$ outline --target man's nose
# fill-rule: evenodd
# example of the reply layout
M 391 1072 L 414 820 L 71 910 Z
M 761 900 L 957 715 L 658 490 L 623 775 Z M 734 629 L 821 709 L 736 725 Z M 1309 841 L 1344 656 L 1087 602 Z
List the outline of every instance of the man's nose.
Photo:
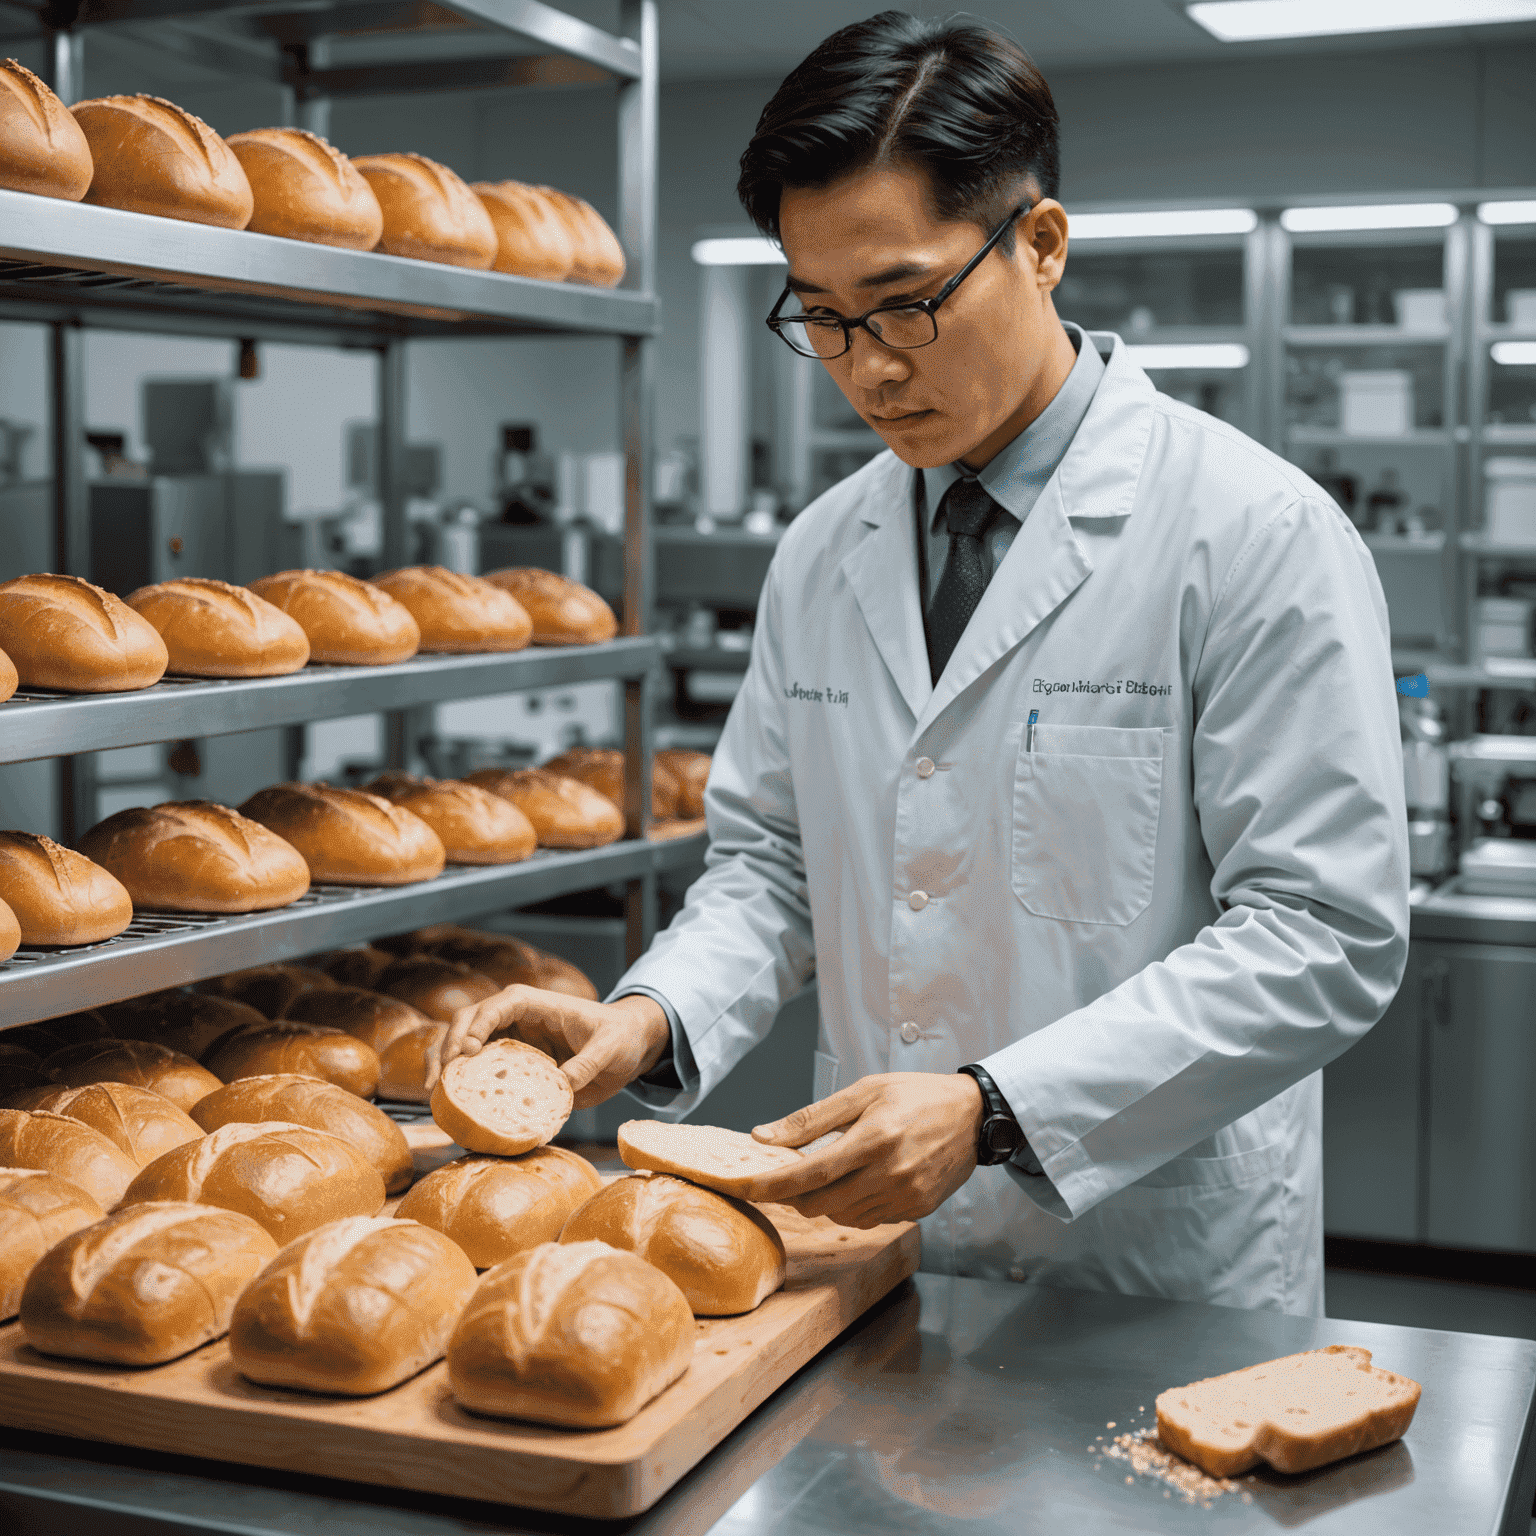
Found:
M 911 364 L 900 351 L 883 345 L 861 327 L 853 332 L 849 354 L 852 380 L 858 387 L 872 390 L 885 383 L 905 381 L 911 374 Z

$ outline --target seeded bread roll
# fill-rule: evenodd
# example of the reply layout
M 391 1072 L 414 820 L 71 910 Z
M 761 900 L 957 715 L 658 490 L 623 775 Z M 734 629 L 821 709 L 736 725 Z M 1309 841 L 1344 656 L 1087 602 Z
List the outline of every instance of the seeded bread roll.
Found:
M 90 185 L 93 172 L 91 153 L 81 128 L 54 92 L 41 80 L 13 58 L 0 61 L 0 188 L 73 201 L 81 201 Z
M 509 567 L 487 572 L 484 579 L 510 593 L 529 614 L 532 621 L 532 644 L 543 646 L 583 645 L 608 641 L 617 633 L 617 616 L 597 592 L 560 574 L 536 567 Z
M 623 814 L 610 800 L 580 780 L 537 768 L 517 770 L 486 768 L 467 774 L 463 782 L 474 784 L 518 807 L 532 825 L 539 846 L 553 848 L 586 848 L 602 846 L 621 838 L 624 830 Z
M 602 794 L 623 813 L 624 759 L 620 750 L 604 748 L 575 748 L 543 764 L 544 771 L 578 779 Z M 679 785 L 669 769 L 653 760 L 652 775 L 652 819 L 659 821 L 676 817 Z
M 326 972 L 307 964 L 276 963 L 251 968 L 198 982 L 196 988 L 198 993 L 242 1003 L 259 1013 L 265 1019 L 280 1017 L 295 998 L 313 991 L 332 989 L 336 984 Z
M 461 1247 L 477 1269 L 486 1269 L 523 1250 L 557 1239 L 571 1214 L 598 1195 L 603 1186 L 599 1173 L 586 1159 L 559 1147 L 541 1146 L 513 1159 L 473 1154 L 447 1163 L 419 1180 L 400 1203 L 398 1214 L 442 1232 Z
M 517 807 L 476 785 L 456 780 L 419 779 L 402 773 L 385 773 L 366 786 L 367 792 L 381 797 L 420 818 L 440 839 L 448 861 L 457 864 L 495 864 L 517 862 L 527 858 L 536 850 L 537 838 L 530 822 Z
M 148 1089 L 166 1099 L 183 1112 L 219 1085 L 219 1079 L 190 1057 L 155 1042 L 132 1040 L 87 1041 L 61 1050 L 43 1061 L 42 1072 L 60 1086 L 81 1087 L 95 1083 L 115 1082 Z
M 675 815 L 685 819 L 694 819 L 704 816 L 704 795 L 712 763 L 711 754 L 683 749 L 669 749 L 656 752 L 655 762 L 672 773 L 679 786 Z
M 234 678 L 285 675 L 302 669 L 309 659 L 309 643 L 301 627 L 290 616 L 247 589 L 217 580 L 187 577 L 138 588 L 125 601 L 154 627 L 168 648 L 168 672 L 191 676 Z
M 250 1077 L 278 1074 L 297 1074 L 333 1084 L 360 1098 L 370 1098 L 377 1089 L 379 1074 L 378 1055 L 362 1041 L 338 1029 L 286 1020 L 274 1020 L 258 1026 L 252 1025 L 224 1037 L 211 1048 L 207 1057 L 209 1070 L 226 1083 Z
M 627 1167 L 675 1175 L 724 1194 L 748 1199 L 756 1178 L 801 1163 L 804 1155 L 800 1150 L 757 1142 L 750 1135 L 717 1127 L 646 1120 L 632 1120 L 620 1125 L 617 1134 L 618 1152 Z
M 97 824 L 81 839 L 81 851 L 116 877 L 127 888 L 136 908 L 189 912 L 232 913 L 268 910 L 289 905 L 307 892 L 310 882 L 308 868 L 298 850 L 269 830 L 226 806 L 196 800 L 125 809 Z
M 279 127 L 252 130 L 230 136 L 226 142 L 244 170 L 253 194 L 253 214 L 247 227 L 254 232 L 353 250 L 371 250 L 377 245 L 383 229 L 383 215 L 373 191 L 345 155 L 314 133 L 295 128 Z
M 46 1112 L 31 1113 L 13 1109 L 0 1109 L 0 1167 L 43 1169 L 77 1186 L 106 1211 L 116 1205 L 139 1171 L 133 1160 L 109 1139 L 79 1121 Z
M 71 110 L 87 141 L 95 166 L 86 202 L 227 228 L 243 229 L 252 217 L 253 197 L 244 170 L 226 143 L 200 119 L 165 99 L 144 95 L 108 96 L 76 104 Z
M 451 169 L 416 153 L 388 153 L 357 158 L 353 163 L 375 194 L 382 210 L 383 230 L 378 248 L 389 254 L 483 270 L 492 267 L 498 248 L 496 229 L 484 205 Z
M 525 985 L 596 1001 L 599 995 L 595 986 L 578 968 L 569 962 L 510 935 L 484 933 L 467 929 L 454 929 L 433 943 L 428 953 L 438 958 L 467 965 L 487 977 L 499 987 Z
M 433 1121 L 459 1145 L 469 1150 L 513 1157 L 550 1142 L 570 1116 L 573 1108 L 573 1093 L 568 1079 L 551 1057 L 529 1045 L 507 1038 L 493 1038 L 473 1056 L 457 1056 L 446 1065 L 431 1095 Z
M 416 654 L 422 634 L 410 612 L 380 587 L 341 571 L 295 569 L 250 582 L 250 590 L 282 610 L 299 624 L 309 640 L 311 663 L 346 665 L 385 665 L 405 660 Z
M 166 670 L 169 657 L 164 643 L 151 624 L 111 593 L 75 576 L 40 574 L 20 577 L 0 584 L 0 646 L 14 664 L 22 688 L 90 693 L 139 690 L 159 681 Z
M 237 1296 L 275 1253 L 275 1242 L 255 1221 L 234 1212 L 190 1202 L 135 1204 L 65 1238 L 34 1267 L 26 1283 L 20 1306 L 21 1324 L 30 1345 L 45 1353 L 126 1366 L 147 1366 L 173 1359 L 226 1333 Z
M 441 1358 L 454 1325 L 476 1284 L 475 1270 L 463 1253 L 439 1232 L 407 1220 L 357 1217 L 334 1222 L 287 1245 L 240 1297 L 230 1325 L 230 1355 L 239 1372 L 262 1385 L 347 1395 L 365 1395 L 386 1391 Z
M 626 266 L 623 248 L 607 223 L 589 203 L 571 194 L 543 186 L 542 190 L 564 219 L 573 239 L 575 258 L 569 281 L 596 286 L 614 287 L 622 280 Z
M 264 1015 L 255 1008 L 229 998 L 179 991 L 113 1004 L 108 1013 L 115 1033 L 123 1039 L 154 1042 L 199 1060 L 219 1038 L 235 1029 L 267 1022 Z
M 378 794 L 323 784 L 284 783 L 260 791 L 241 806 L 240 813 L 260 823 L 299 849 L 316 883 L 382 886 L 402 885 L 436 877 L 447 862 L 443 842 L 429 824 L 409 808 Z
M 495 995 L 500 989 L 493 981 L 469 967 L 426 955 L 412 955 L 395 961 L 380 974 L 375 984 L 379 991 L 409 1003 L 430 1020 L 450 1024 L 458 1011 Z
M 494 270 L 540 280 L 563 281 L 570 275 L 575 263 L 574 242 L 565 221 L 540 189 L 514 180 L 498 182 L 477 182 L 470 185 L 490 215 L 498 240 Z
M 478 653 L 516 651 L 526 647 L 532 634 L 532 620 L 513 596 L 479 577 L 452 572 L 438 565 L 400 568 L 372 578 L 373 583 L 404 606 L 416 621 L 420 632 L 420 650 L 425 653 Z
M 0 896 L 17 921 L 19 941 L 31 945 L 72 945 L 96 943 L 122 932 L 132 920 L 133 908 L 129 893 L 116 878 L 91 860 L 45 836 L 17 831 L 4 831 L 0 833 Z
M 0 1322 L 16 1315 L 27 1276 L 44 1254 L 69 1234 L 100 1220 L 104 1213 L 98 1203 L 76 1185 L 43 1170 L 0 1168 Z
M 140 1169 L 165 1152 L 201 1136 L 204 1130 L 173 1102 L 154 1090 L 127 1083 L 104 1081 L 77 1087 L 55 1085 L 29 1093 L 16 1107 L 32 1113 L 43 1111 L 70 1117 L 100 1132 L 129 1156 Z

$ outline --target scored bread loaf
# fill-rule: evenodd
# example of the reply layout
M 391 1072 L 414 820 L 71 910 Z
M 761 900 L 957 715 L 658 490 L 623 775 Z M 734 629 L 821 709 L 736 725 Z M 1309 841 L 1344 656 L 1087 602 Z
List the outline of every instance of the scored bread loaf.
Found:
M 370 1046 L 379 1057 L 379 1077 L 376 1092 L 379 1098 L 426 1102 L 426 1065 L 435 1045 L 446 1035 L 446 1025 L 433 1022 L 403 1000 L 348 985 L 325 992 L 312 992 L 295 999 L 285 1016 L 296 1021 L 339 1028 Z
M 377 1089 L 379 1074 L 378 1056 L 369 1045 L 340 1029 L 284 1019 L 243 1027 L 221 1038 L 207 1053 L 208 1069 L 226 1084 L 244 1078 L 277 1074 L 297 1074 L 333 1084 L 362 1099 L 370 1098 Z
M 76 1087 L 57 1085 L 35 1090 L 16 1103 L 15 1107 L 32 1112 L 42 1111 L 67 1116 L 95 1129 L 108 1138 L 142 1168 L 166 1151 L 199 1137 L 205 1132 L 185 1111 L 158 1092 L 129 1083 L 103 1081 Z
M 139 588 L 124 600 L 156 629 L 167 647 L 169 673 L 222 679 L 284 675 L 303 669 L 309 658 L 309 643 L 302 628 L 289 615 L 247 589 L 217 580 L 189 576 Z
M 79 577 L 51 574 L 22 576 L 0 584 L 0 646 L 14 664 L 21 684 L 25 688 L 89 693 L 139 690 L 160 681 L 169 663 L 166 646 L 154 627 L 115 595 Z
M 763 1144 L 749 1135 L 717 1127 L 647 1120 L 631 1120 L 618 1127 L 617 1141 L 620 1157 L 629 1168 L 671 1174 L 722 1193 L 748 1199 L 757 1177 L 801 1164 L 804 1154 L 799 1149 Z
M 37 1263 L 28 1278 L 20 1305 L 21 1326 L 31 1346 L 45 1353 L 118 1365 L 147 1366 L 173 1359 L 225 1334 L 238 1295 L 275 1253 L 276 1243 L 255 1221 L 233 1211 L 187 1202 L 135 1204 L 67 1236 Z
M 655 762 L 672 773 L 678 784 L 678 794 L 675 813 L 679 818 L 694 819 L 704 815 L 704 795 L 712 763 L 711 754 L 685 749 L 666 749 L 656 752 Z
M 427 952 L 438 958 L 470 966 L 500 987 L 524 985 L 597 1001 L 598 993 L 592 982 L 573 964 L 511 935 L 488 933 L 467 929 L 453 928 L 433 941 Z
M 373 984 L 381 973 L 393 962 L 395 956 L 383 949 L 368 944 L 311 957 L 311 963 L 341 985 L 373 989 Z
M 282 1243 L 343 1216 L 376 1215 L 386 1200 L 383 1178 L 367 1158 L 338 1136 L 288 1122 L 229 1123 L 196 1141 L 167 1152 L 136 1174 L 121 1199 L 124 1206 L 164 1200 L 193 1201 L 234 1210 L 250 1217 Z
M 495 270 L 535 279 L 563 282 L 576 264 L 574 243 L 568 225 L 541 190 L 523 183 L 510 180 L 498 182 L 477 182 L 470 185 L 490 215 L 497 237 L 497 255 L 493 264 Z
M 405 660 L 417 653 L 422 635 L 410 612 L 380 587 L 341 571 L 296 569 L 261 578 L 249 584 L 251 590 L 293 618 L 304 631 L 309 642 L 311 662 L 319 664 L 360 665 L 385 665 Z
M 428 1019 L 436 1022 L 451 1023 L 457 1012 L 495 995 L 500 989 L 495 982 L 470 967 L 427 955 L 409 955 L 392 962 L 377 978 L 375 984 L 379 991 L 409 1003 Z
M 451 1161 L 420 1179 L 397 1207 L 399 1215 L 442 1232 L 460 1246 L 477 1269 L 488 1268 L 525 1249 L 558 1239 L 569 1217 L 602 1189 L 602 1179 L 592 1164 L 575 1153 L 559 1147 L 541 1146 L 512 1159 L 474 1154 Z
M 316 134 L 298 128 L 278 127 L 250 130 L 230 136 L 226 142 L 244 170 L 253 194 L 253 212 L 248 227 L 253 232 L 355 250 L 372 250 L 383 232 L 383 215 L 372 189 L 345 155 Z
M 494 1038 L 484 1044 L 476 1055 L 459 1055 L 447 1064 L 430 1097 L 431 1110 L 435 1123 L 464 1149 L 513 1157 L 549 1142 L 565 1123 L 573 1110 L 573 1093 L 568 1079 L 550 1056 L 522 1042 L 506 1038 Z
M 72 1232 L 100 1220 L 105 1213 L 89 1194 L 66 1180 L 44 1170 L 0 1167 L 0 1322 L 13 1317 L 18 1311 L 26 1276 L 47 1251 Z
M 280 1017 L 293 999 L 312 991 L 333 989 L 335 983 L 328 973 L 306 964 L 275 963 L 224 974 L 196 983 L 197 993 L 242 1003 L 266 1018 Z
M 307 892 L 310 882 L 308 868 L 298 850 L 264 827 L 223 805 L 197 800 L 126 809 L 104 819 L 82 837 L 80 850 L 115 876 L 127 888 L 136 908 L 191 912 L 234 913 L 268 910 L 289 905 Z
M 353 164 L 371 187 L 381 207 L 383 227 L 378 249 L 393 255 L 484 270 L 493 266 L 498 250 L 497 231 L 483 203 L 451 169 L 416 153 L 387 153 L 356 158 Z
M 473 784 L 462 781 L 423 779 L 395 771 L 381 775 L 365 787 L 367 792 L 381 797 L 420 818 L 440 839 L 448 862 L 459 864 L 493 864 L 518 862 L 529 857 L 536 849 L 537 837 L 527 817 L 514 805 Z
M 567 1245 L 548 1243 L 523 1251 L 486 1272 L 460 1317 L 447 1348 L 448 1375 L 455 1397 L 470 1411 L 576 1428 L 602 1428 L 624 1423 L 687 1371 L 694 1350 L 695 1324 L 685 1296 L 672 1280 L 641 1258 L 598 1241 Z
M 481 578 L 450 571 L 440 566 L 415 566 L 382 573 L 371 581 L 412 613 L 420 632 L 420 651 L 428 653 L 472 653 L 514 651 L 526 648 L 532 633 L 532 620 L 518 602 L 508 593 Z
M 297 848 L 309 867 L 311 879 L 318 883 L 393 886 L 434 878 L 445 867 L 446 853 L 438 832 L 409 808 L 378 794 L 323 784 L 283 783 L 260 791 L 242 804 L 239 813 L 258 822 Z
M 132 920 L 133 910 L 130 894 L 116 878 L 88 858 L 41 835 L 17 831 L 0 831 L 0 895 L 17 920 L 20 941 L 32 945 L 71 945 L 96 943 L 122 932 Z
M 556 572 L 534 567 L 508 567 L 485 573 L 484 579 L 510 593 L 528 613 L 532 622 L 532 644 L 543 646 L 583 645 L 608 641 L 617 633 L 617 617 L 604 599 L 595 591 Z
M 116 1082 L 151 1090 L 184 1112 L 219 1084 L 219 1079 L 193 1058 L 154 1041 L 110 1040 L 86 1041 L 64 1048 L 43 1060 L 41 1071 L 54 1083 L 69 1087 L 82 1087 L 93 1083 Z
M 569 281 L 590 285 L 614 287 L 622 280 L 626 267 L 624 251 L 613 231 L 592 206 L 583 199 L 551 187 L 540 187 L 570 229 L 574 250 L 574 261 Z
M 616 749 L 600 748 L 574 748 L 542 765 L 545 771 L 578 779 L 605 796 L 622 812 L 624 805 L 624 755 Z M 659 821 L 670 819 L 677 815 L 678 783 L 671 771 L 653 760 L 651 808 L 652 819 Z
M 241 1296 L 231 1320 L 229 1345 L 232 1362 L 244 1376 L 262 1385 L 348 1395 L 382 1393 L 441 1358 L 457 1318 L 476 1286 L 475 1270 L 461 1250 L 441 1233 L 411 1221 L 380 1217 L 356 1217 L 335 1221 L 285 1246 Z
M 108 1011 L 113 1033 L 124 1039 L 152 1041 L 199 1060 L 220 1037 L 238 1027 L 265 1022 L 265 1016 L 252 1006 L 231 999 L 192 992 L 157 994 L 112 1005 Z
M 91 153 L 80 126 L 59 98 L 44 82 L 14 59 L 0 60 L 0 188 L 75 201 L 83 199 L 94 174 Z
M 477 786 L 515 805 L 531 823 L 539 846 L 554 848 L 586 848 L 602 846 L 621 838 L 625 829 L 622 813 L 614 803 L 585 782 L 540 768 L 510 770 L 492 767 L 473 771 L 463 781 Z
M 137 1164 L 112 1141 L 83 1123 L 64 1116 L 43 1112 L 32 1113 L 13 1109 L 0 1109 L 0 1167 L 43 1169 L 79 1187 L 106 1211 L 116 1205 L 139 1171 Z

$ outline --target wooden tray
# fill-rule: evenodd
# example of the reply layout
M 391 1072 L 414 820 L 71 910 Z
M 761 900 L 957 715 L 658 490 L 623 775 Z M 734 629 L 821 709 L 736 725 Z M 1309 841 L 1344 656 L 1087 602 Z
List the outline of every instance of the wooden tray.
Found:
M 624 1426 L 602 1431 L 572 1431 L 472 1416 L 453 1400 L 442 1361 L 390 1392 L 364 1399 L 329 1398 L 254 1386 L 235 1372 L 223 1339 L 163 1366 L 137 1370 L 50 1359 L 29 1348 L 17 1322 L 0 1327 L 0 1425 L 588 1517 L 622 1518 L 643 1512 L 812 1357 L 919 1265 L 920 1243 L 915 1224 L 886 1225 L 864 1232 L 809 1220 L 784 1207 L 766 1206 L 785 1242 L 789 1260 L 787 1286 L 744 1317 L 698 1320 L 694 1359 L 687 1373 Z

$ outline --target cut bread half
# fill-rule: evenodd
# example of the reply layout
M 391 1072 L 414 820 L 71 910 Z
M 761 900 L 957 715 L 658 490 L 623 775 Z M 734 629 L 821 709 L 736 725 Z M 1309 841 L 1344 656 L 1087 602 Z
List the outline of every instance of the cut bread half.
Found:
M 1373 1366 L 1371 1352 L 1357 1347 L 1333 1346 L 1273 1360 L 1161 1393 L 1156 1400 L 1158 1435 L 1164 1446 L 1214 1477 L 1234 1477 L 1264 1461 L 1282 1473 L 1300 1473 L 1401 1438 L 1411 1423 L 1422 1390 L 1417 1382 Z
M 619 1153 L 627 1167 L 671 1174 L 722 1193 L 744 1197 L 758 1177 L 800 1164 L 805 1156 L 799 1149 L 762 1144 L 747 1134 L 716 1127 L 634 1119 L 619 1126 L 617 1137 Z
M 564 1124 L 573 1110 L 573 1093 L 568 1079 L 549 1055 L 519 1041 L 503 1038 L 488 1041 L 475 1056 L 458 1056 L 448 1063 L 431 1095 L 430 1106 L 435 1123 L 466 1150 L 513 1157 L 548 1143 Z

